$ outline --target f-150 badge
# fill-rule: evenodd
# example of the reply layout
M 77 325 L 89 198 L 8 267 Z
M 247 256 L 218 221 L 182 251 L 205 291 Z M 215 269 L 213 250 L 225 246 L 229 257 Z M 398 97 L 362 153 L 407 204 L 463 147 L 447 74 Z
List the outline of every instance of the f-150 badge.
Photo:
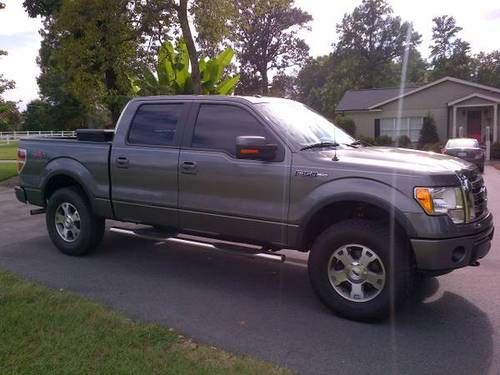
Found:
M 301 170 L 297 170 L 295 173 L 296 176 L 307 177 L 328 177 L 328 174 L 315 171 L 309 171 Z

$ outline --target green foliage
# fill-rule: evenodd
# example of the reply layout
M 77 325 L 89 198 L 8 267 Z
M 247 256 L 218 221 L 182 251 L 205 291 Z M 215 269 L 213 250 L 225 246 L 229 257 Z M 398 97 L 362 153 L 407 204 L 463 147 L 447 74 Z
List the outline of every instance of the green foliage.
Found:
M 393 146 L 394 144 L 394 143 L 393 139 L 389 136 L 377 136 L 379 137 L 375 137 L 374 144 L 374 145 L 381 146 Z
M 373 137 L 365 136 L 361 135 L 357 137 L 358 140 L 368 145 L 375 145 L 375 138 Z
M 392 65 L 397 58 L 401 59 L 407 46 L 413 48 L 421 42 L 421 35 L 412 30 L 410 22 L 402 22 L 400 17 L 392 15 L 393 10 L 385 0 L 363 0 L 361 5 L 357 6 L 351 14 L 346 14 L 337 26 L 339 41 L 336 46 L 336 54 L 352 58 L 355 63 L 350 65 L 350 72 L 360 88 L 380 87 L 385 85 L 387 80 L 392 76 Z
M 396 141 L 396 146 L 402 148 L 410 148 L 411 144 L 412 143 L 410 138 L 406 135 L 400 135 Z
M 352 136 L 354 137 L 356 133 L 356 127 L 355 123 L 353 119 L 349 117 L 339 115 L 339 116 L 335 117 L 334 122 L 334 124 L 342 129 Z
M 494 159 L 500 159 L 500 142 L 494 142 L 491 147 L 491 158 Z
M 438 136 L 434 118 L 429 115 L 424 117 L 419 139 L 417 148 L 423 149 L 425 145 L 430 145 L 439 143 L 439 138 Z
M 311 15 L 296 6 L 293 0 L 234 0 L 229 2 L 235 8 L 234 19 L 230 20 L 231 25 L 229 39 L 234 48 L 239 59 L 242 83 L 237 88 L 238 94 L 268 94 L 270 85 L 268 73 L 272 69 L 282 74 L 287 68 L 301 65 L 308 59 L 309 47 L 298 35 L 299 31 L 306 28 L 308 23 L 312 20 Z
M 140 42 L 139 34 L 134 30 L 135 24 L 132 20 L 130 4 L 128 0 L 93 0 L 83 1 L 61 0 L 59 4 L 50 7 L 45 19 L 42 44 L 39 61 L 42 73 L 39 79 L 42 98 L 58 106 L 66 105 L 70 107 L 77 102 L 77 107 L 82 109 L 88 125 L 96 118 L 100 118 L 100 113 L 105 109 L 110 113 L 105 123 L 116 121 L 123 106 L 131 94 L 127 74 L 135 69 Z M 48 1 L 26 1 L 25 6 L 31 3 L 33 13 L 46 14 L 43 7 L 47 5 Z
M 22 119 L 21 115 L 19 111 L 15 102 L 9 101 L 3 101 L 0 97 L 0 131 L 11 131 L 15 130 L 20 126 Z
M 477 55 L 474 61 L 476 75 L 475 80 L 482 84 L 500 88 L 500 50 L 495 50 L 490 53 L 486 53 L 482 52 Z
M 160 48 L 158 54 L 158 60 L 156 74 L 149 69 L 145 68 L 140 78 L 131 78 L 133 94 L 144 95 L 179 94 L 192 94 L 193 90 L 191 78 L 189 58 L 186 45 L 182 37 L 174 48 L 171 42 L 164 43 Z M 229 76 L 225 75 L 225 71 L 233 59 L 234 53 L 233 49 L 227 48 L 215 57 L 209 59 L 201 58 L 199 62 L 201 81 L 202 93 L 208 95 L 228 95 L 232 93 L 239 80 L 239 75 Z
M 76 102 L 64 101 L 66 102 L 54 104 L 44 100 L 37 99 L 28 103 L 24 115 L 22 130 L 44 131 L 51 130 L 73 130 L 84 127 L 88 124 L 92 126 L 98 126 L 107 121 L 102 119 L 97 122 L 95 118 L 87 116 L 85 109 Z
M 463 29 L 458 26 L 457 27 L 455 17 L 444 15 L 433 19 L 434 24 L 432 29 L 433 33 L 432 37 L 433 43 L 430 54 L 432 67 L 431 78 L 433 80 L 446 76 L 451 76 L 467 80 L 472 78 L 473 74 L 473 61 L 470 55 L 470 47 L 469 43 L 457 37 L 457 34 Z

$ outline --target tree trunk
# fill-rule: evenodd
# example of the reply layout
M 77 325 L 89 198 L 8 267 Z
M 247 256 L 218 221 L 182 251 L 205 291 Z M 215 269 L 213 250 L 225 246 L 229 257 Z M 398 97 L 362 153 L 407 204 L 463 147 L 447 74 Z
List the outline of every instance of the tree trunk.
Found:
M 259 70 L 261 77 L 261 87 L 262 95 L 268 95 L 269 93 L 269 81 L 268 76 L 267 67 L 261 67 Z
M 117 80 L 117 76 L 115 70 L 111 69 L 106 69 L 105 74 L 105 78 L 106 88 L 108 92 L 108 96 L 112 95 L 116 95 L 118 91 Z M 113 126 L 117 124 L 118 119 L 120 115 L 120 109 L 116 100 L 112 100 L 108 105 L 108 108 L 111 114 Z
M 192 35 L 189 24 L 187 6 L 188 0 L 180 0 L 179 8 L 178 6 L 177 10 L 178 16 L 183 36 L 187 47 L 190 60 L 191 64 L 191 75 L 193 87 L 193 94 L 202 94 L 201 85 L 201 80 L 199 68 L 198 57 L 195 44 Z

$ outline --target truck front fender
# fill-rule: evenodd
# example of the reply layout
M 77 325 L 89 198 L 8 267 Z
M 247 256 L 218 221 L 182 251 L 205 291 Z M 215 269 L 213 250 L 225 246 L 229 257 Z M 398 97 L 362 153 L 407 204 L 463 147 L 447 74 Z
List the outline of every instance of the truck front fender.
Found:
M 414 199 L 389 185 L 376 180 L 360 178 L 345 178 L 331 181 L 319 186 L 302 199 L 298 201 L 293 201 L 293 193 L 290 208 L 290 222 L 298 225 L 296 240 L 301 248 L 305 245 L 309 223 L 319 212 L 328 207 L 334 207 L 336 204 L 346 202 L 354 202 L 367 204 L 379 208 L 395 219 L 397 223 L 401 226 L 409 237 L 413 237 L 416 233 L 416 230 L 405 214 L 407 212 L 421 212 L 420 208 Z M 293 243 L 293 234 L 291 233 L 291 239 Z

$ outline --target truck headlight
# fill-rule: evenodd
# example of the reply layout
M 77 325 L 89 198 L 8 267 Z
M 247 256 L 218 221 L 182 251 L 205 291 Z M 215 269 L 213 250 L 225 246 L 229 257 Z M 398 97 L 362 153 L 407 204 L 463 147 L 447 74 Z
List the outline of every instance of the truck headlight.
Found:
M 431 188 L 425 187 L 416 187 L 414 190 L 414 197 L 425 212 L 430 215 L 442 215 L 447 214 L 453 222 L 457 224 L 465 222 L 466 215 L 465 214 L 464 196 L 461 187 L 435 187 Z

